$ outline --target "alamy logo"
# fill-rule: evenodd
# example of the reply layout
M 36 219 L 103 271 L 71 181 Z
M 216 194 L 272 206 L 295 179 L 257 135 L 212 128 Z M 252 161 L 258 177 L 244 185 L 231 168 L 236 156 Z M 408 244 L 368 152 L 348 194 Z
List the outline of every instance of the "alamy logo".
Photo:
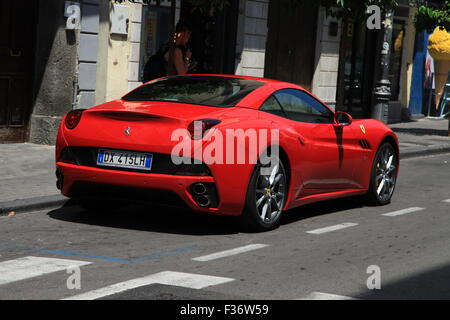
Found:
M 72 290 L 77 289 L 75 290 L 80 290 L 81 288 L 81 269 L 77 266 L 72 266 L 74 267 L 69 267 L 67 270 L 67 274 L 71 274 L 68 278 L 66 283 L 67 289 Z
M 195 131 L 193 135 L 186 129 L 177 129 L 172 132 L 171 141 L 178 142 L 173 148 L 171 157 L 173 163 L 177 165 L 184 164 L 199 164 L 203 163 L 207 165 L 218 164 L 251 164 L 262 163 L 261 174 L 266 175 L 270 175 L 273 169 L 277 165 L 279 157 L 279 129 L 227 129 L 223 132 L 219 130 L 202 130 L 201 121 L 194 126 L 201 129 Z M 193 140 L 192 136 L 198 138 Z
M 375 265 L 372 265 L 367 268 L 367 274 L 371 274 L 368 278 L 366 283 L 369 290 L 373 290 L 377 289 L 377 290 L 381 289 L 381 270 L 379 266 Z
M 366 12 L 370 15 L 367 20 L 366 24 L 368 29 L 371 30 L 377 29 L 381 29 L 381 10 L 379 6 L 375 5 L 372 5 L 368 7 Z

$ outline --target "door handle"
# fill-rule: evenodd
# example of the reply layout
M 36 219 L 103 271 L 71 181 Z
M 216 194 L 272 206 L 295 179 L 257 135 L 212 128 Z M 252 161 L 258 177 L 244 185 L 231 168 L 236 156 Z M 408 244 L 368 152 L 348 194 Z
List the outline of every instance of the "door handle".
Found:
M 16 50 L 12 49 L 9 49 L 10 56 L 13 57 L 18 57 L 22 56 L 22 51 L 20 49 Z

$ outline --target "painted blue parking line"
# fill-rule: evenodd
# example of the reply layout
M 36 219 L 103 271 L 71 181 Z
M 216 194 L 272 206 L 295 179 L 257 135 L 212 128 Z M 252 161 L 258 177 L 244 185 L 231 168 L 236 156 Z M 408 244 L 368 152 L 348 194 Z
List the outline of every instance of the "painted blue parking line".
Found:
M 112 257 L 99 256 L 95 255 L 78 253 L 74 252 L 69 252 L 65 251 L 55 250 L 42 249 L 37 251 L 41 252 L 50 253 L 60 255 L 66 255 L 80 257 L 90 258 L 95 259 L 99 259 L 109 261 L 126 263 L 130 263 L 130 261 L 125 259 L 118 258 Z
M 82 257 L 88 258 L 99 259 L 109 261 L 119 262 L 126 263 L 131 263 L 127 260 L 118 258 L 101 256 L 86 254 L 79 253 L 66 251 L 54 250 L 36 248 L 19 246 L 4 244 L 0 244 L 0 247 L 11 249 L 21 250 L 26 251 L 39 252 L 50 253 L 60 255 L 64 255 Z
M 173 250 L 153 254 L 146 256 L 135 258 L 128 260 L 132 263 L 134 263 L 141 262 L 147 260 L 160 258 L 163 257 L 180 253 L 192 250 L 199 248 L 198 246 L 189 246 L 187 247 L 181 248 Z
M 176 254 L 192 250 L 199 248 L 198 246 L 189 246 L 177 249 L 162 252 L 140 257 L 129 259 L 124 259 L 113 257 L 100 256 L 96 255 L 86 254 L 74 252 L 57 250 L 45 249 L 36 248 L 20 246 L 4 244 L 0 244 L 0 247 L 10 249 L 14 249 L 18 250 L 38 252 L 49 253 L 59 255 L 64 255 L 97 259 L 115 262 L 118 262 L 132 264 L 148 260 L 155 259 Z

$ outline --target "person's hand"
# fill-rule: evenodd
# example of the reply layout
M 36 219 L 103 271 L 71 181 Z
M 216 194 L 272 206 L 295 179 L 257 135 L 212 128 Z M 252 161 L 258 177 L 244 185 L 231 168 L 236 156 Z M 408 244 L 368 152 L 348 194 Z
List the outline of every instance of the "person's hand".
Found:
M 192 55 L 192 52 L 188 49 L 187 48 L 186 57 L 189 59 L 191 59 Z

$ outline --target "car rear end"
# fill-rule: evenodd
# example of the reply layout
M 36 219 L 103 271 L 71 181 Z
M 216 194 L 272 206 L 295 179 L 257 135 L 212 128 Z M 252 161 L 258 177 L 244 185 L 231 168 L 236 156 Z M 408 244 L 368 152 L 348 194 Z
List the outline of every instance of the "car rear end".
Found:
M 69 113 L 63 120 L 59 129 L 56 146 L 56 166 L 57 186 L 63 195 L 76 199 L 100 199 L 100 201 L 114 201 L 118 200 L 154 202 L 187 207 L 199 212 L 234 215 L 239 215 L 242 210 L 243 199 L 241 182 L 230 179 L 234 169 L 225 165 L 206 164 L 194 159 L 194 154 L 185 154 L 182 162 L 174 160 L 172 153 L 179 141 L 173 138 L 173 134 L 176 130 L 183 129 L 193 142 L 191 129 L 193 121 L 224 118 L 234 107 L 218 108 L 213 106 L 188 104 L 168 101 L 130 101 L 126 99 L 120 99 L 86 110 L 76 110 Z M 210 126 L 220 125 L 219 119 Z M 240 168 L 246 172 L 250 169 Z

